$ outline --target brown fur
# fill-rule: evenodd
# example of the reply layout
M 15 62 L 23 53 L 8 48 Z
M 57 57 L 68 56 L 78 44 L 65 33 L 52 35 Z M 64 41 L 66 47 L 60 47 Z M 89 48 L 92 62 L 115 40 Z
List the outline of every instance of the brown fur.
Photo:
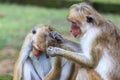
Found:
M 31 50 L 33 50 L 33 43 L 34 43 L 38 46 L 41 51 L 45 51 L 48 46 L 54 46 L 56 42 L 56 40 L 53 40 L 53 39 L 49 37 L 49 33 L 52 31 L 54 31 L 56 30 L 51 27 L 47 25 L 41 24 L 34 28 L 36 31 L 37 32 L 33 34 L 32 31 L 28 34 L 25 40 L 20 53 L 17 61 L 16 62 L 14 70 L 14 79 L 12 80 L 20 80 L 21 78 L 24 74 L 23 71 L 21 75 L 20 70 L 21 72 L 20 68 L 24 66 L 24 63 L 27 58 L 30 53 Z M 52 68 L 45 77 L 44 80 L 55 80 L 58 75 L 60 75 L 62 68 L 61 70 L 61 65 L 62 61 L 61 63 L 62 59 L 61 61 L 62 58 L 60 57 L 56 57 L 54 62 L 53 63 Z M 72 67 L 70 73 L 69 72 L 67 76 L 68 76 L 69 79 L 69 74 L 71 74 L 73 69 Z M 27 51 L 27 53 L 23 53 L 26 52 L 27 49 L 27 48 L 31 48 Z M 25 60 L 22 60 L 22 57 L 26 58 L 25 59 Z M 25 56 L 22 55 L 25 54 L 29 54 Z M 71 65 L 74 66 L 74 64 Z M 19 62 L 21 61 L 22 63 Z M 23 66 L 20 66 L 21 65 Z M 46 66 L 47 68 L 47 65 Z
M 120 48 L 120 32 L 116 26 L 111 22 L 105 19 L 94 9 L 89 5 L 85 3 L 78 3 L 80 4 L 75 4 L 71 6 L 69 11 L 68 18 L 69 21 L 72 22 L 78 26 L 74 26 L 79 28 L 82 33 L 79 32 L 78 35 L 82 35 L 80 36 L 81 40 L 81 49 L 82 51 L 77 52 L 79 51 L 74 52 L 62 49 L 55 47 L 49 47 L 48 50 L 48 54 L 52 56 L 56 56 L 57 55 L 65 57 L 79 64 L 83 68 L 79 68 L 79 72 L 78 72 L 76 80 L 120 80 L 120 57 Z M 91 22 L 88 22 L 88 15 L 91 19 Z M 72 46 L 76 48 L 78 47 L 71 45 Z M 64 41 L 63 44 L 65 44 Z M 78 48 L 80 48 L 79 46 Z

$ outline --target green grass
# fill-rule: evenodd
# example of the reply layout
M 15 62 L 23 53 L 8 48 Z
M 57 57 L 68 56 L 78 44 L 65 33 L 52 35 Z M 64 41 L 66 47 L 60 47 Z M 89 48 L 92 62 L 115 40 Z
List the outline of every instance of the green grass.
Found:
M 66 32 L 67 27 L 65 26 L 69 26 L 69 25 L 66 19 L 67 14 L 67 10 L 63 9 L 58 10 L 56 9 L 38 8 L 40 7 L 26 6 L 11 5 L 7 4 L 0 4 L 0 12 L 5 14 L 5 16 L 1 18 L 0 19 L 0 48 L 4 47 L 5 46 L 11 46 L 17 48 L 19 48 L 20 47 L 22 42 L 23 42 L 23 39 L 28 32 L 29 32 L 31 28 L 40 23 L 42 23 L 49 24 L 63 32 Z
M 0 80 L 12 80 L 12 76 L 5 74 L 1 75 L 0 76 Z
M 5 16 L 0 18 L 0 49 L 4 48 L 6 46 L 10 46 L 16 49 L 20 49 L 21 46 L 23 42 L 23 40 L 26 35 L 30 30 L 31 28 L 40 23 L 50 24 L 51 25 L 55 28 L 60 32 L 62 33 L 69 34 L 69 28 L 68 28 L 70 24 L 71 23 L 67 22 L 66 18 L 68 10 L 66 9 L 52 9 L 39 7 L 31 6 L 23 6 L 6 4 L 0 4 L 0 13 L 6 14 L 5 15 Z M 103 14 L 103 16 L 110 20 L 111 20 L 116 24 L 118 25 L 116 26 L 120 26 L 120 15 L 108 14 Z

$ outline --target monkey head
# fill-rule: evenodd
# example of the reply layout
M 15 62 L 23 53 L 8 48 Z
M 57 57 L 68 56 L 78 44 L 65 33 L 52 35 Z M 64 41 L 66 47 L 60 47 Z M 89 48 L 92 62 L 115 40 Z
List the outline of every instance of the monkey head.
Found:
M 77 38 L 78 38 L 83 35 L 85 34 L 83 33 L 85 33 L 92 27 L 99 26 L 101 21 L 103 21 L 100 19 L 102 19 L 100 15 L 99 16 L 99 12 L 98 14 L 96 10 L 95 10 L 89 5 L 85 3 L 78 3 L 80 4 L 75 4 L 70 7 L 67 19 L 68 19 L 68 20 L 71 24 L 70 31 L 73 36 Z
M 49 46 L 53 46 L 56 41 L 50 37 L 49 38 L 49 34 L 52 30 L 53 31 L 55 30 L 51 27 L 47 25 L 42 24 L 40 25 L 39 25 L 33 28 L 32 31 L 31 30 L 33 36 L 32 37 L 32 44 L 33 46 L 32 51 L 35 56 L 39 56 L 42 52 L 45 52 L 47 47 Z

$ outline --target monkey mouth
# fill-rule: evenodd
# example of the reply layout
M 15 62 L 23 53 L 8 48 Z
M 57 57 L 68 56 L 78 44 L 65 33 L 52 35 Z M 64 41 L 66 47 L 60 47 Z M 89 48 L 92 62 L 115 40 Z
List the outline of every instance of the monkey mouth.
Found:
M 80 28 L 78 27 L 71 27 L 71 30 L 70 31 L 72 35 L 76 38 L 79 38 L 81 36 L 81 32 L 82 33 Z
M 33 47 L 32 52 L 36 57 L 39 57 L 42 52 L 43 52 L 39 47 L 37 44 L 33 43 Z

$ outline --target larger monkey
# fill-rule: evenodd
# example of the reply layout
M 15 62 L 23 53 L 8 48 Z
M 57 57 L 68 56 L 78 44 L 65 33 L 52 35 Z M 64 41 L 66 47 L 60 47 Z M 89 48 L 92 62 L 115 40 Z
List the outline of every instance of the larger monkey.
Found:
M 62 38 L 58 33 L 54 32 L 53 32 L 50 34 L 52 38 L 56 39 L 60 39 L 58 40 L 63 42 L 60 44 L 63 45 L 72 49 L 73 49 L 73 52 L 59 48 L 55 47 L 49 47 L 48 50 L 47 49 L 49 55 L 54 56 L 62 56 L 71 60 L 77 63 L 81 66 L 82 66 L 79 70 L 76 80 L 120 80 L 120 32 L 116 26 L 112 23 L 109 21 L 105 19 L 94 9 L 89 5 L 85 3 L 78 3 L 80 4 L 75 4 L 70 7 L 69 13 L 67 19 L 68 17 L 68 21 L 70 21 L 72 25 L 71 26 L 71 30 L 70 30 L 74 37 L 80 38 L 81 39 L 80 44 L 74 43 L 72 41 L 72 43 L 67 40 Z
M 17 59 L 14 71 L 14 80 L 21 80 L 22 77 L 23 79 L 24 80 L 57 80 L 55 79 L 60 80 L 69 80 L 70 77 L 71 79 L 71 73 L 73 68 L 71 68 L 75 66 L 74 65 L 72 62 L 65 59 L 59 57 L 51 58 L 52 57 L 46 58 L 46 56 L 45 52 L 47 47 L 51 45 L 51 46 L 55 45 L 56 41 L 57 40 L 55 40 L 50 37 L 49 38 L 49 33 L 54 30 L 53 28 L 47 25 L 41 25 L 43 24 L 39 25 L 32 30 L 27 36 L 25 40 L 20 53 L 19 56 L 18 61 Z M 61 76 L 57 78 L 58 75 L 60 75 Z

